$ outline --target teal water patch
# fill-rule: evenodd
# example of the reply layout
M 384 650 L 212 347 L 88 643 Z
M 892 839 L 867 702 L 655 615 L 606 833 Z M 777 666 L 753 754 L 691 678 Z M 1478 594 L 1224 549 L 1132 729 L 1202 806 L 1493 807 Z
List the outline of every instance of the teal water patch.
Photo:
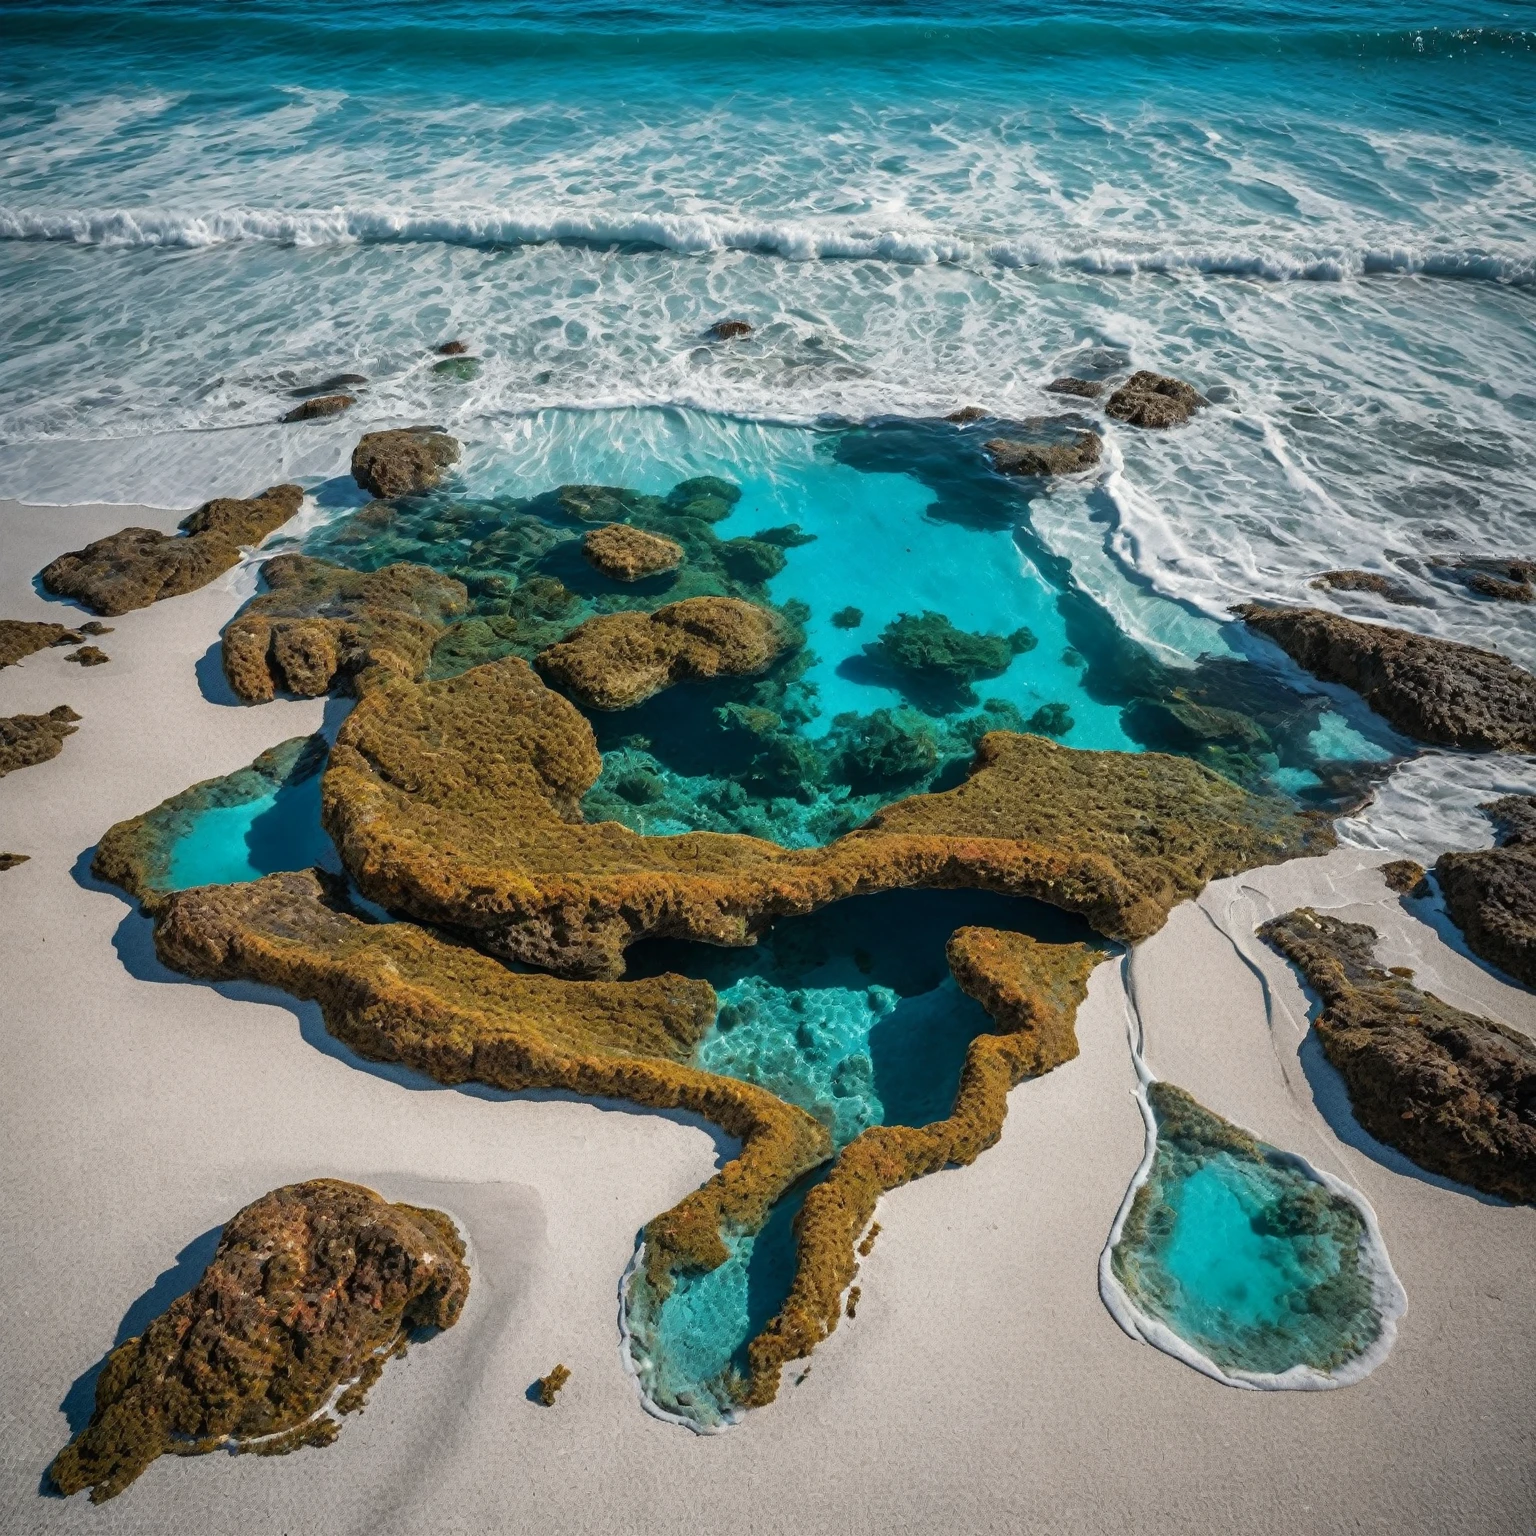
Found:
M 1108 1256 L 1110 1275 L 1129 1312 L 1105 1295 L 1130 1331 L 1168 1348 L 1165 1329 L 1186 1347 L 1173 1351 L 1230 1379 L 1264 1385 L 1334 1385 L 1354 1378 L 1375 1364 L 1390 1344 L 1402 1294 L 1366 1208 L 1323 1180 L 1300 1160 L 1252 1138 L 1171 1085 L 1154 1082 L 1146 1090 L 1158 1136 L 1150 1170 L 1132 1199 Z

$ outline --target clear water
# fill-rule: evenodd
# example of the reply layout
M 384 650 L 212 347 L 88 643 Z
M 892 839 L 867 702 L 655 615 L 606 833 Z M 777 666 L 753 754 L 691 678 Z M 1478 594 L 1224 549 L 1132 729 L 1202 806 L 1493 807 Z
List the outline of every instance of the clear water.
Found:
M 206 884 L 226 884 L 253 880 L 274 872 L 336 864 L 333 846 L 320 824 L 320 775 L 316 773 L 239 804 L 210 807 L 199 812 L 170 848 L 168 888 L 178 890 Z

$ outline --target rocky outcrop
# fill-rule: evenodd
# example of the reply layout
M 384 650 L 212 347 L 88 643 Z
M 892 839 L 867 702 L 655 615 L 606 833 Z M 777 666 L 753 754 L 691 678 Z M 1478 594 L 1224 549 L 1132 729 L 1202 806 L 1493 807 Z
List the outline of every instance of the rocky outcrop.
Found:
M 1099 462 L 1102 450 L 1102 440 L 1096 432 L 1074 430 L 1066 434 L 1041 431 L 1039 437 L 1000 437 L 989 440 L 983 445 L 995 468 L 1001 473 L 1012 476 L 1051 476 L 1077 473 L 1091 468 Z M 1023 424 L 1026 429 L 1048 429 L 1052 424 L 1045 421 L 1028 421 Z
M 950 423 L 960 426 L 970 425 L 976 422 L 988 419 L 988 412 L 977 406 L 972 405 L 960 408 L 946 415 L 945 420 Z
M 65 659 L 85 667 L 92 667 L 104 664 L 110 660 L 109 655 L 95 646 L 86 645 L 70 653 Z
M 1452 565 L 1438 568 L 1439 573 L 1447 576 L 1482 596 L 1501 601 L 1527 603 L 1536 598 L 1536 560 L 1513 557 L 1464 557 Z
M 750 323 L 740 319 L 724 319 L 714 323 L 706 333 L 711 340 L 722 341 L 733 340 L 752 334 L 754 328 Z
M 844 897 L 900 887 L 976 887 L 1038 899 L 1082 915 L 1105 936 L 1135 940 L 1156 931 L 1173 905 L 1199 891 L 1207 880 L 1333 845 L 1328 821 L 1253 794 L 1186 759 L 1158 754 L 1073 751 L 1041 737 L 994 732 L 982 738 L 967 782 L 944 793 L 915 796 L 887 807 L 861 828 L 824 847 L 790 850 L 756 838 L 711 832 L 647 838 L 616 822 L 583 823 L 578 806 L 603 766 L 589 721 L 515 657 L 418 686 L 376 670 L 339 735 L 324 779 L 324 823 L 366 897 L 417 920 L 458 929 L 489 951 L 570 975 L 620 975 L 626 946 L 645 936 L 669 936 L 729 945 L 747 944 L 778 915 L 804 913 Z
M 1071 376 L 1062 376 L 1054 379 L 1043 387 L 1047 392 L 1085 399 L 1096 399 L 1101 395 L 1105 386 L 1102 382 L 1083 379 Z
M 355 397 L 343 392 L 310 397 L 284 414 L 281 420 L 285 423 L 291 423 L 330 418 L 343 413 L 356 403 Z
M 541 652 L 535 662 L 544 676 L 588 705 L 607 710 L 627 708 L 680 681 L 755 674 L 765 669 L 782 650 L 788 634 L 776 612 L 735 598 L 691 598 L 650 612 L 628 611 L 599 616 L 581 625 L 565 640 Z
M 30 856 L 13 852 L 0 852 L 0 872 L 7 871 L 18 866 L 22 863 L 28 861 Z
M 201 587 L 239 562 L 241 548 L 256 545 L 297 513 L 304 494 L 298 485 L 286 484 L 273 487 L 248 500 L 224 498 L 207 502 L 180 523 L 181 535 L 167 535 L 147 528 L 128 528 L 54 560 L 40 573 L 40 581 L 51 593 L 76 600 L 100 614 L 115 616 Z
M 378 497 L 389 498 L 426 491 L 439 484 L 445 471 L 460 458 L 461 446 L 455 438 L 434 428 L 418 427 L 368 433 L 360 439 L 352 454 L 351 471 L 358 485 Z
M 468 345 L 463 340 L 455 339 L 439 345 L 435 350 L 440 356 L 449 357 L 465 355 L 469 350 Z
M 1310 584 L 1316 588 L 1340 591 L 1363 592 L 1380 597 L 1389 602 L 1401 606 L 1429 606 L 1428 602 L 1402 580 L 1379 573 L 1355 569 L 1325 571 Z
M 600 572 L 614 580 L 630 582 L 674 570 L 684 561 L 683 547 L 672 540 L 620 523 L 609 523 L 589 531 L 583 538 L 583 555 Z
M 1536 796 L 1511 795 L 1483 807 L 1499 829 L 1499 845 L 1491 849 L 1443 854 L 1434 868 L 1450 919 L 1461 929 L 1471 950 L 1536 991 Z
M 751 1368 L 743 1398 L 747 1406 L 761 1405 L 775 1398 L 783 1364 L 807 1355 L 838 1326 L 842 1295 L 857 1271 L 856 1246 L 882 1193 L 953 1164 L 968 1165 L 998 1140 L 1006 1114 L 1008 1091 L 1026 1077 L 1042 1074 L 1079 1054 L 1073 1023 L 1091 971 L 1104 954 L 1083 944 L 1044 945 L 1026 935 L 967 927 L 955 933 L 947 947 L 951 969 L 960 986 L 984 1005 L 998 1031 L 978 1036 L 968 1049 L 950 1117 L 923 1127 L 883 1126 L 866 1129 L 843 1150 L 827 1179 L 807 1194 L 797 1225 L 797 1268 L 791 1290 L 780 1311 L 747 1347 Z
M 373 572 L 356 571 L 302 555 L 281 555 L 261 566 L 267 591 L 257 596 L 225 629 L 222 642 L 223 668 L 233 690 L 244 702 L 268 702 L 279 689 L 305 697 L 317 697 L 337 686 L 345 686 L 370 667 L 382 667 L 409 677 L 420 676 L 448 623 L 469 608 L 464 585 L 423 565 L 395 564 Z
M 1461 1011 L 1412 985 L 1411 973 L 1381 969 L 1374 964 L 1375 930 L 1304 908 L 1263 924 L 1258 934 L 1296 965 L 1324 1005 L 1315 1026 L 1326 1056 L 1343 1076 L 1356 1117 L 1368 1132 L 1432 1171 L 1513 1201 L 1536 1202 L 1536 1043 L 1505 1025 Z
M 0 777 L 20 768 L 38 764 L 57 756 L 62 749 L 64 738 L 74 732 L 81 717 L 67 705 L 59 705 L 45 715 L 18 715 L 0 718 Z
M 1428 893 L 1425 869 L 1415 861 L 1406 859 L 1387 862 L 1379 868 L 1387 888 L 1399 894 L 1409 894 L 1420 896 Z
M 1162 429 L 1186 423 L 1197 410 L 1209 402 L 1190 385 L 1178 379 L 1143 370 L 1134 373 L 1126 383 L 1115 390 L 1105 405 L 1106 415 L 1138 427 Z
M 1361 694 L 1370 707 L 1405 734 L 1428 743 L 1484 751 L 1536 752 L 1536 678 L 1500 655 L 1468 645 L 1378 625 L 1368 625 L 1317 609 L 1291 609 L 1251 603 L 1233 609 L 1253 630 L 1274 642 L 1302 667 L 1324 681 L 1344 684 Z
M 340 1428 L 337 1416 L 359 1409 L 390 1356 L 403 1353 L 413 1328 L 449 1328 L 458 1318 L 470 1285 L 463 1242 L 450 1218 L 435 1210 L 389 1203 L 369 1189 L 337 1180 L 318 1179 L 277 1189 L 241 1210 L 224 1229 L 212 1260 L 195 1287 L 110 1355 L 97 1381 L 95 1409 L 86 1428 L 57 1457 L 49 1470 L 54 1484 L 66 1496 L 89 1486 L 93 1504 L 120 1494 L 162 1453 L 194 1454 L 226 1447 L 269 1454 L 332 1441 Z
M 971 683 L 1004 674 L 1016 656 L 1034 649 L 1038 640 L 1026 626 L 1007 636 L 960 630 L 943 614 L 927 610 L 919 615 L 902 613 L 884 629 L 879 640 L 864 647 L 868 660 L 893 672 L 939 710 L 975 702 Z
M 0 667 L 13 665 L 42 649 L 70 644 L 79 645 L 84 640 L 83 632 L 56 623 L 6 620 L 0 620 Z

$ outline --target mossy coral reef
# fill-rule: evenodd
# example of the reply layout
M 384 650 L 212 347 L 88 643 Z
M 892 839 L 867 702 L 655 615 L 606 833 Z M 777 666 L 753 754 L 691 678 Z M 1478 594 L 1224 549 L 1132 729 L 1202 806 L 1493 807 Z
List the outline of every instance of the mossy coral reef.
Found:
M 1435 865 L 1435 873 L 1450 917 L 1462 931 L 1471 950 L 1536 990 L 1536 796 L 1510 795 L 1483 807 L 1498 829 L 1498 846 L 1491 849 L 1443 854 Z
M 43 715 L 20 714 L 9 717 L 0 717 L 0 778 L 19 768 L 39 764 L 57 756 L 62 749 L 65 738 L 76 730 L 81 716 L 67 705 L 59 705 Z
M 578 805 L 602 766 L 589 723 L 520 661 L 511 657 L 442 682 L 415 683 L 377 672 L 340 732 L 324 782 L 324 823 L 365 896 L 419 920 L 459 928 L 494 953 L 574 976 L 618 976 L 627 944 L 653 934 L 743 945 L 777 915 L 808 911 L 847 896 L 904 886 L 975 887 L 1037 898 L 1084 916 L 1107 936 L 1134 940 L 1157 930 L 1170 907 L 1218 876 L 1332 845 L 1327 822 L 1254 795 L 1186 760 L 1158 755 L 1076 752 L 1039 737 L 997 732 L 982 738 L 969 779 L 954 790 L 899 801 L 829 847 L 793 851 L 753 838 L 702 833 L 647 839 L 616 823 L 585 824 Z
M 684 558 L 683 547 L 670 539 L 619 523 L 609 523 L 592 530 L 583 537 L 583 555 L 598 571 L 614 580 L 631 582 L 675 570 Z
M 438 485 L 447 469 L 460 458 L 461 448 L 457 440 L 435 428 L 416 427 L 367 433 L 358 441 L 351 458 L 351 471 L 358 485 L 375 496 L 390 498 L 428 490 Z
M 250 499 L 221 498 L 205 503 L 180 523 L 181 535 L 165 535 L 154 529 L 129 528 L 54 559 L 40 574 L 41 583 L 52 593 L 79 601 L 97 613 L 110 616 L 149 606 L 155 601 L 196 590 L 239 562 L 241 547 L 258 544 L 298 511 L 304 492 L 295 484 L 276 485 Z
M 0 667 L 13 665 L 33 654 L 47 648 L 69 644 L 80 645 L 84 637 L 81 632 L 56 623 L 9 620 L 0 620 Z
M 265 1454 L 330 1443 L 339 1427 L 335 1414 L 358 1410 L 391 1355 L 403 1352 L 412 1329 L 450 1327 L 457 1320 L 470 1287 L 463 1243 L 450 1219 L 438 1211 L 387 1202 L 368 1188 L 335 1180 L 320 1179 L 276 1189 L 240 1211 L 225 1227 L 212 1260 L 198 1283 L 144 1330 L 112 1351 L 97 1381 L 95 1408 L 87 1427 L 55 1458 L 49 1474 L 66 1496 L 89 1486 L 95 1504 L 121 1493 L 162 1453 L 197 1454 L 225 1446 Z
M 1259 935 L 1294 963 L 1324 1004 L 1314 1026 L 1327 1057 L 1343 1076 L 1355 1114 L 1368 1132 L 1430 1170 L 1511 1200 L 1536 1203 L 1536 1125 L 1530 1108 L 1536 1101 L 1536 1046 L 1528 1037 L 1500 1023 L 1463 1012 L 1413 985 L 1410 976 L 1382 969 L 1374 963 L 1375 931 L 1304 907 L 1260 926 Z

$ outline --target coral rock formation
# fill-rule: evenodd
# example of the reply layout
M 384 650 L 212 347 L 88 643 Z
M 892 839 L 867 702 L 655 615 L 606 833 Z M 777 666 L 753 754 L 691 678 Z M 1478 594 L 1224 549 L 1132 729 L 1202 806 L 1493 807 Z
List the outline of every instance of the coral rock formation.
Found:
M 47 648 L 72 644 L 79 645 L 84 637 L 82 631 L 71 629 L 57 623 L 8 620 L 0 620 L 0 667 L 16 664 L 28 656 Z
M 1160 429 L 1183 424 L 1201 407 L 1209 402 L 1190 385 L 1174 378 L 1144 370 L 1137 372 L 1111 395 L 1105 406 L 1106 415 L 1139 427 Z
M 104 664 L 110 660 L 109 655 L 95 646 L 85 645 L 68 655 L 65 659 L 85 667 L 92 667 Z
M 1427 606 L 1427 600 L 1415 593 L 1411 587 L 1399 579 L 1379 573 L 1355 569 L 1326 571 L 1313 580 L 1312 586 L 1322 589 L 1368 593 L 1400 606 Z
M 510 657 L 446 680 L 418 685 L 377 672 L 339 734 L 324 781 L 324 823 L 366 897 L 423 921 L 461 929 L 490 951 L 570 975 L 618 976 L 625 946 L 651 934 L 733 945 L 749 943 L 777 915 L 807 912 L 844 897 L 900 887 L 976 887 L 1037 898 L 1081 915 L 1107 936 L 1136 940 L 1160 928 L 1169 909 L 1216 877 L 1333 845 L 1329 822 L 1243 790 L 1189 760 L 1152 753 L 1077 752 L 1040 737 L 995 732 L 982 738 L 969 780 L 954 790 L 901 800 L 828 847 L 791 850 L 748 836 L 708 833 L 646 838 L 616 822 L 582 823 L 577 807 L 602 768 L 591 726 L 573 705 L 544 686 L 525 663 Z
M 379 497 L 390 498 L 431 489 L 439 483 L 446 469 L 458 460 L 462 448 L 456 439 L 433 428 L 419 427 L 367 433 L 356 445 L 351 460 L 351 473 L 362 488 Z
M 685 554 L 682 546 L 671 540 L 621 523 L 610 523 L 588 531 L 583 540 L 583 555 L 598 571 L 614 580 L 629 582 L 674 570 L 682 563 Z
M 1050 476 L 1076 473 L 1091 468 L 1099 462 L 1102 450 L 1102 439 L 1093 431 L 1075 432 L 1067 441 L 1056 441 L 998 437 L 983 444 L 994 465 L 1001 473 L 1013 476 Z M 1025 422 L 1026 428 L 1048 425 L 1047 423 Z
M 353 1412 L 414 1327 L 449 1328 L 457 1319 L 470 1286 L 462 1241 L 450 1219 L 438 1211 L 387 1202 L 365 1187 L 321 1178 L 275 1190 L 240 1211 L 224 1229 L 212 1261 L 197 1284 L 143 1331 L 112 1352 L 97 1382 L 95 1410 L 86 1429 L 54 1459 L 50 1477 L 66 1496 L 87 1487 L 98 1504 L 124 1490 L 161 1453 L 200 1453 L 226 1445 L 268 1454 L 333 1440 L 339 1427 L 332 1411 Z
M 305 697 L 319 696 L 373 665 L 419 677 L 447 623 L 468 608 L 467 592 L 461 583 L 424 566 L 399 564 L 364 573 L 301 555 L 282 555 L 265 562 L 261 571 L 268 590 L 257 597 L 225 629 L 222 648 L 224 672 L 233 690 L 245 702 L 266 702 L 280 688 Z
M 750 323 L 739 319 L 726 319 L 715 322 L 706 333 L 712 340 L 722 341 L 736 339 L 752 334 L 754 328 Z
M 1380 867 L 1380 872 L 1388 888 L 1400 894 L 1422 895 L 1427 893 L 1426 873 L 1423 867 L 1414 860 L 1405 859 L 1388 862 Z
M 1536 1123 L 1530 1111 L 1536 1100 L 1536 1043 L 1501 1023 L 1468 1014 L 1415 987 L 1407 976 L 1374 965 L 1375 931 L 1304 907 L 1260 926 L 1259 935 L 1295 964 L 1324 1004 L 1315 1026 L 1326 1056 L 1343 1075 L 1356 1116 L 1367 1131 L 1432 1171 L 1515 1201 L 1536 1202 Z
M 30 856 L 13 852 L 0 852 L 0 872 L 6 871 L 16 867 L 20 864 L 28 861 Z
M 537 1386 L 538 1399 L 541 1405 L 547 1407 L 554 1406 L 557 1395 L 570 1378 L 571 1372 L 563 1363 L 557 1363 L 548 1374 L 538 1379 Z
M 1054 379 L 1043 387 L 1047 392 L 1087 399 L 1097 399 L 1102 393 L 1105 386 L 1102 382 L 1083 379 L 1071 376 L 1062 376 Z
M 438 354 L 445 357 L 459 356 L 468 353 L 468 344 L 458 338 L 441 344 L 435 349 Z
M 111 616 L 148 606 L 156 601 L 198 589 L 239 562 L 241 547 L 256 545 L 298 512 L 304 492 L 296 484 L 277 485 L 248 500 L 225 498 L 207 502 L 180 523 L 181 535 L 166 535 L 152 529 L 128 528 L 54 560 L 39 574 L 44 587 L 57 595 L 74 599 L 98 613 Z
M 1480 595 L 1498 600 L 1525 603 L 1536 597 L 1536 560 L 1494 557 L 1466 557 L 1443 569 L 1443 573 Z
M 311 396 L 284 414 L 281 419 L 285 424 L 333 417 L 344 412 L 356 403 L 355 397 L 344 393 Z
M 1424 742 L 1470 749 L 1521 752 L 1536 752 L 1536 678 L 1500 655 L 1468 645 L 1378 625 L 1369 625 L 1320 610 L 1279 608 L 1251 602 L 1233 609 L 1251 628 L 1273 641 L 1301 666 L 1326 682 L 1342 683 L 1360 693 L 1370 707 L 1402 732 Z
M 650 613 L 629 611 L 600 616 L 584 623 L 565 640 L 538 654 L 537 665 L 547 678 L 593 707 L 611 710 L 633 706 L 678 681 L 758 673 L 771 663 L 786 643 L 786 628 L 776 612 L 738 599 L 700 597 L 668 605 Z
M 58 755 L 62 748 L 64 738 L 76 730 L 75 724 L 81 717 L 67 705 L 59 705 L 45 715 L 19 715 L 0 718 L 0 777 L 20 768 L 41 763 Z
M 1499 846 L 1492 849 L 1442 854 L 1434 869 L 1451 920 L 1461 929 L 1471 950 L 1536 990 L 1536 796 L 1511 795 L 1483 807 L 1501 831 Z

